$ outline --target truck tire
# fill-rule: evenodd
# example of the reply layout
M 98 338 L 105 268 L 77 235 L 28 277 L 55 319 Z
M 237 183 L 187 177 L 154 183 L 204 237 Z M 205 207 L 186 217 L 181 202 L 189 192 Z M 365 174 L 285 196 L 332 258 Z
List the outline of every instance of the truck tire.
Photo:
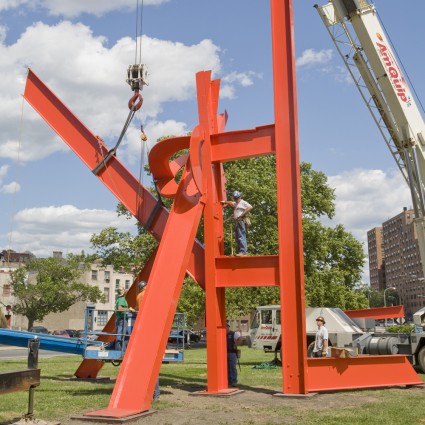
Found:
M 419 365 L 422 371 L 422 373 L 425 373 L 425 346 L 423 346 L 419 351 L 417 358 L 418 360 Z

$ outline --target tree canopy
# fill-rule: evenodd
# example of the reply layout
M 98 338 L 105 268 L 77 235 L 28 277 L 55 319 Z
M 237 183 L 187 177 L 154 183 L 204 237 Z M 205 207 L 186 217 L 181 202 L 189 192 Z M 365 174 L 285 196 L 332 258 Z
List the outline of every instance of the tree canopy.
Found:
M 329 306 L 347 309 L 355 309 L 367 306 L 367 298 L 363 292 L 354 290 L 355 286 L 360 280 L 364 257 L 362 244 L 340 224 L 333 227 L 326 226 L 320 221 L 324 217 L 333 218 L 335 211 L 335 192 L 329 185 L 325 174 L 312 168 L 311 164 L 303 162 L 301 166 L 301 188 L 303 225 L 306 304 L 310 306 Z M 250 255 L 278 255 L 277 200 L 275 164 L 275 155 L 266 156 L 231 162 L 224 164 L 228 197 L 235 190 L 242 192 L 242 198 L 248 201 L 253 207 L 250 217 L 252 224 L 248 233 L 248 251 Z M 137 236 L 120 233 L 114 228 L 104 229 L 100 235 L 93 235 L 92 245 L 106 262 L 115 266 L 137 264 L 139 270 L 157 244 L 140 226 Z M 228 317 L 236 317 L 247 314 L 258 306 L 273 303 L 279 303 L 279 288 L 261 287 L 259 288 L 226 288 L 226 300 Z M 186 278 L 177 311 L 187 312 L 188 324 L 193 324 L 204 310 L 204 293 L 190 278 Z M 225 255 L 230 255 L 234 252 L 232 209 L 227 207 L 224 211 Z M 203 242 L 203 228 L 201 223 L 197 237 Z M 125 208 L 119 205 L 118 212 L 125 215 Z
M 28 330 L 32 328 L 34 322 L 41 321 L 50 313 L 58 313 L 68 310 L 71 306 L 79 301 L 86 301 L 95 302 L 103 300 L 103 295 L 99 288 L 81 282 L 80 278 L 94 258 L 83 255 L 77 255 L 69 254 L 66 260 L 54 257 L 33 259 L 24 266 L 16 270 L 11 277 L 11 287 L 16 301 L 13 307 L 14 313 L 24 316 L 28 319 Z

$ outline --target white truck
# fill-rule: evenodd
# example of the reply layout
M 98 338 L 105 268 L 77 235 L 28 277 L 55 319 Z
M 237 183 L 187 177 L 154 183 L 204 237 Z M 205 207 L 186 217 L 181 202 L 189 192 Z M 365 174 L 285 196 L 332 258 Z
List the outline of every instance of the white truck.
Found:
M 339 308 L 306 308 L 306 329 L 308 352 L 309 356 L 313 348 L 315 336 L 317 328 L 315 319 L 320 315 L 325 317 L 326 325 L 329 335 L 329 346 L 342 347 L 350 344 L 364 333 L 360 327 Z M 280 355 L 281 343 L 281 332 L 280 305 L 269 305 L 258 307 L 251 323 L 249 336 L 247 339 L 247 343 L 251 348 L 264 350 L 266 352 L 274 352 L 275 356 Z
M 307 355 L 310 356 L 313 349 L 315 336 L 317 329 L 315 320 L 319 315 L 325 318 L 329 336 L 329 346 L 347 349 L 351 356 L 366 355 L 383 355 L 404 354 L 414 366 L 418 366 L 424 374 L 425 372 L 425 308 L 421 309 L 413 315 L 415 330 L 410 333 L 379 333 L 369 331 L 375 326 L 370 323 L 374 319 L 351 319 L 345 312 L 338 308 L 307 308 L 306 309 L 306 321 Z M 280 356 L 282 343 L 281 334 L 280 305 L 259 306 L 255 312 L 251 323 L 249 335 L 246 339 L 249 347 L 275 353 L 275 358 Z

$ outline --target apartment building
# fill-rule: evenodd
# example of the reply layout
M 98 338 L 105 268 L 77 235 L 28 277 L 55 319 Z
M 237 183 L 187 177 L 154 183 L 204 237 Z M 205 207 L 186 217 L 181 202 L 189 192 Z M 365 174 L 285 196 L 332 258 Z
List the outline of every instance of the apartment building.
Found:
M 384 290 L 386 286 L 385 273 L 384 251 L 383 248 L 383 231 L 382 227 L 377 227 L 372 229 L 367 232 L 369 263 L 370 285 L 372 289 L 377 291 Z
M 373 289 L 395 288 L 399 298 L 400 304 L 404 306 L 406 317 L 411 318 L 414 312 L 425 306 L 425 286 L 416 231 L 414 224 L 414 211 L 405 207 L 401 213 L 382 223 L 381 247 L 378 242 L 380 230 L 374 229 L 368 232 L 368 242 L 370 265 L 370 274 L 371 284 Z M 383 271 L 384 277 L 381 283 L 379 280 L 379 269 Z M 379 266 L 379 256 L 381 256 L 382 267 Z M 385 286 L 381 286 L 383 281 Z
M 116 290 L 122 286 L 128 289 L 132 285 L 134 277 L 132 274 L 124 271 L 115 271 L 112 265 L 102 266 L 100 260 L 90 265 L 90 269 L 84 273 L 81 280 L 87 284 L 99 287 L 105 297 L 105 303 L 96 303 L 95 307 L 94 330 L 101 330 L 112 315 L 115 304 Z M 84 328 L 86 302 L 80 302 L 73 305 L 69 310 L 59 313 L 52 313 L 45 317 L 43 321 L 34 324 L 45 326 L 49 331 L 67 329 L 73 329 L 80 330 Z M 2 305 L 3 314 L 6 314 L 6 306 L 9 305 L 13 306 L 14 300 L 10 285 L 10 276 L 13 271 L 24 264 L 23 262 L 11 263 L 7 266 L 0 267 L 0 301 Z M 10 319 L 10 326 L 15 329 L 26 330 L 28 324 L 27 319 L 21 316 L 13 315 L 13 309 Z M 54 252 L 53 255 L 58 258 L 62 257 L 62 252 Z

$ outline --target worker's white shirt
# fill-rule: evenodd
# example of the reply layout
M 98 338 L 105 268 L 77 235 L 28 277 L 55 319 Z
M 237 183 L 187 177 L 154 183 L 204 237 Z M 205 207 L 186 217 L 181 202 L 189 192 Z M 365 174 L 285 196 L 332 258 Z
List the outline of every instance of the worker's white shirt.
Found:
M 323 350 L 324 340 L 328 340 L 328 332 L 325 326 L 321 326 L 318 330 L 316 334 L 314 347 L 313 352 L 318 352 Z
M 252 207 L 250 204 L 242 199 L 240 199 L 240 201 L 236 204 L 235 202 L 234 211 L 234 219 L 236 220 L 243 214 L 245 210 Z

